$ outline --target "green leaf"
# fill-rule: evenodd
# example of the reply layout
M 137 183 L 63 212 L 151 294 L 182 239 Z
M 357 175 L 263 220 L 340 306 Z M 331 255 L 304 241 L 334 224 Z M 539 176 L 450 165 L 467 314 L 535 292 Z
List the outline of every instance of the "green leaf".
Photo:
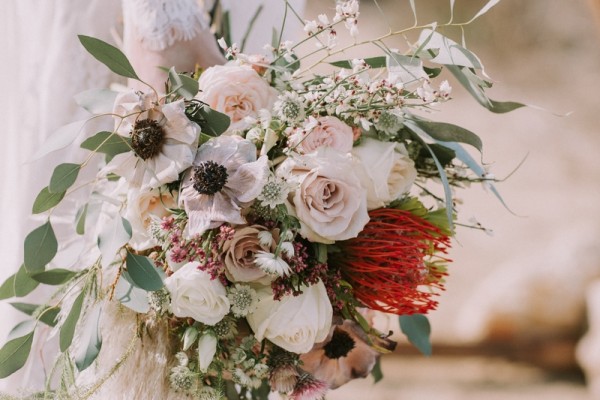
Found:
M 457 142 L 466 143 L 471 145 L 481 152 L 482 148 L 482 142 L 480 138 L 472 132 L 468 130 L 453 124 L 420 120 L 416 120 L 415 123 L 426 133 L 432 138 L 444 142 Z
M 495 113 L 506 113 L 522 107 L 525 107 L 526 105 L 522 103 L 509 101 L 505 101 L 503 102 L 490 99 L 491 106 L 486 108 Z
M 59 341 L 60 348 L 61 352 L 65 352 L 71 344 L 74 336 L 76 326 L 78 321 L 80 317 L 81 312 L 85 293 L 82 291 L 75 300 L 69 313 L 67 317 L 60 328 Z
M 58 165 L 54 170 L 48 188 L 49 193 L 57 194 L 64 193 L 67 189 L 73 185 L 76 179 L 81 168 L 81 164 L 68 163 L 64 163 Z
M 0 300 L 8 299 L 9 298 L 14 297 L 16 296 L 15 291 L 15 286 L 14 288 L 15 282 L 16 274 L 12 275 L 6 279 L 0 287 Z
M 101 131 L 81 143 L 80 147 L 91 151 L 103 153 L 111 157 L 113 157 L 118 154 L 127 152 L 132 150 L 130 138 L 127 138 L 115 133 L 106 131 Z
M 429 78 L 423 67 L 423 63 L 420 58 L 391 53 L 386 58 L 386 64 L 388 68 L 390 76 L 395 77 L 405 83 L 409 83 Z
M 4 378 L 14 373 L 23 367 L 30 353 L 33 340 L 34 331 L 31 332 L 23 336 L 18 337 L 7 342 L 0 350 L 0 378 Z
M 85 232 L 85 223 L 87 215 L 88 209 L 88 204 L 85 204 L 84 206 L 79 209 L 76 215 L 76 233 L 82 236 Z
M 77 104 L 88 111 L 93 114 L 104 114 L 112 112 L 115 100 L 118 93 L 108 89 L 92 89 L 80 93 L 74 96 L 74 98 Z
M 32 210 L 32 214 L 38 214 L 46 211 L 54 207 L 59 204 L 64 197 L 67 192 L 51 193 L 48 187 L 44 187 L 40 192 L 36 198 L 33 205 Z
M 98 248 L 100 249 L 102 257 L 102 266 L 105 267 L 112 263 L 119 249 L 127 243 L 131 237 L 131 227 L 128 221 L 119 215 L 117 215 L 113 220 L 104 224 L 98 238 Z
M 424 70 L 427 74 L 430 79 L 431 79 L 435 78 L 441 74 L 442 70 L 442 68 L 432 68 L 424 66 L 423 68 Z
M 131 279 L 132 283 L 136 286 L 147 291 L 153 291 L 160 290 L 164 285 L 162 278 L 154 264 L 149 258 L 129 253 L 128 252 L 126 261 L 127 273 Z
M 407 337 L 410 342 L 420 351 L 427 356 L 431 356 L 432 350 L 430 339 L 431 328 L 427 317 L 421 314 L 415 314 L 413 315 L 399 316 L 401 330 Z
M 25 268 L 24 263 L 20 268 L 15 275 L 14 284 L 14 295 L 17 297 L 23 297 L 31 293 L 40 283 L 32 279 L 28 274 Z
M 452 40 L 436 31 L 429 29 L 425 29 L 421 31 L 418 43 L 421 46 L 418 48 L 425 50 L 439 50 L 436 56 L 431 59 L 432 62 L 440 64 L 466 66 L 464 67 L 479 69 L 483 70 L 483 66 L 477 56 Z
M 178 74 L 175 70 L 173 66 L 168 72 L 168 76 L 171 83 L 172 89 L 174 91 L 187 100 L 193 99 L 199 90 L 199 85 L 197 81 L 188 76 L 184 74 Z
M 48 220 L 46 223 L 35 229 L 27 235 L 24 245 L 24 265 L 27 273 L 32 274 L 43 271 L 48 263 L 53 259 L 57 252 L 58 244 L 50 221 Z
M 82 346 L 79 351 L 74 357 L 75 363 L 79 371 L 82 371 L 89 367 L 97 357 L 102 347 L 102 339 L 100 329 L 100 325 L 101 307 L 97 304 L 92 311 L 87 316 L 81 337 L 82 344 L 87 344 L 86 346 Z
M 88 52 L 95 58 L 107 66 L 110 70 L 119 75 L 129 78 L 140 80 L 126 56 L 117 48 L 99 39 L 83 35 L 78 35 L 79 40 Z
M 36 273 L 30 276 L 31 278 L 38 282 L 49 285 L 61 285 L 69 281 L 72 277 L 76 275 L 76 272 L 65 269 L 57 268 L 55 269 L 47 270 L 43 272 Z
M 200 126 L 202 132 L 214 137 L 218 136 L 227 130 L 230 124 L 230 117 L 207 106 L 209 105 L 204 104 L 197 109 L 196 113 L 200 118 L 195 120 Z
M 150 307 L 148 297 L 148 292 L 137 287 L 133 284 L 130 277 L 124 271 L 117 283 L 115 290 L 115 298 L 125 306 L 136 312 L 144 314 L 150 311 Z
M 470 20 L 466 23 L 469 24 L 482 15 L 486 13 L 490 9 L 494 6 L 499 3 L 500 0 L 489 0 L 487 4 Z
M 35 319 L 39 315 L 39 320 L 49 326 L 54 327 L 56 324 L 56 319 L 60 311 L 59 307 L 52 307 L 45 305 L 44 306 L 36 304 L 15 302 L 13 303 L 8 303 L 16 309 L 30 316 L 34 316 Z M 36 313 L 37 309 L 39 311 Z
M 380 357 L 378 357 L 372 370 L 371 369 L 371 374 L 374 380 L 374 383 L 377 383 L 383 379 L 383 373 L 381 368 Z
M 86 121 L 77 121 L 61 127 L 60 127 L 50 136 L 43 143 L 32 157 L 32 160 L 37 160 L 50 153 L 63 148 L 71 144 L 77 137 L 81 131 Z

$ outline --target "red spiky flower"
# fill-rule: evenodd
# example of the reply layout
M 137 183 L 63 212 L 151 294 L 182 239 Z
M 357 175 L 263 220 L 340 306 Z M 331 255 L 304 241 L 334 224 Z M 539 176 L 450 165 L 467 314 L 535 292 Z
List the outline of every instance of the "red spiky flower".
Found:
M 437 306 L 437 302 L 432 297 L 437 295 L 434 289 L 443 290 L 443 278 L 446 274 L 444 263 L 450 261 L 443 257 L 450 245 L 450 238 L 439 228 L 422 218 L 407 211 L 393 208 L 375 209 L 369 213 L 370 221 L 356 238 L 338 243 L 342 251 L 330 255 L 329 263 L 340 268 L 344 278 L 352 285 L 355 298 L 369 308 L 399 315 L 419 313 L 423 314 Z

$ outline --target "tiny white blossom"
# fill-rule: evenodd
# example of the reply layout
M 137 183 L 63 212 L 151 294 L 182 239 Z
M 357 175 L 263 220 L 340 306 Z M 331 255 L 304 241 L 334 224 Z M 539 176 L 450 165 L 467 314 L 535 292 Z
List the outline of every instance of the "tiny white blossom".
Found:
M 311 35 L 315 34 L 318 30 L 318 25 L 316 21 L 315 20 L 311 20 L 311 21 L 306 20 L 305 23 L 304 28 L 303 28 L 306 33 L 310 35 Z
M 293 257 L 295 253 L 294 247 L 292 242 L 283 242 L 281 245 L 281 251 L 287 254 L 288 257 Z
M 330 23 L 328 18 L 326 14 L 319 14 L 318 16 L 318 20 L 324 25 L 329 25 Z
M 259 251 L 256 253 L 255 260 L 257 266 L 267 273 L 273 275 L 282 276 L 288 276 L 291 272 L 290 266 L 282 258 L 275 256 L 275 254 L 263 251 Z
M 452 88 L 447 80 L 444 80 L 440 85 L 439 96 L 445 99 L 446 99 L 450 96 L 452 89 Z
M 262 190 L 260 195 L 256 198 L 261 202 L 262 207 L 269 207 L 273 210 L 277 205 L 284 204 L 291 189 L 289 184 L 284 180 L 282 178 L 271 175 L 268 179 Z
M 226 41 L 224 40 L 226 39 L 222 37 L 217 41 L 219 45 L 223 50 L 227 50 L 228 47 Z
M 258 237 L 260 245 L 266 247 L 271 246 L 273 239 L 273 235 L 268 231 L 264 230 L 258 232 Z

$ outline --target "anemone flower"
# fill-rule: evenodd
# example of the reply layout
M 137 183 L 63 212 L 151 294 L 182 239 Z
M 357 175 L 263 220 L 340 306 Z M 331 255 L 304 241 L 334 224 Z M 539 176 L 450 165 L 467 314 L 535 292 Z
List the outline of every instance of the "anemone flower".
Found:
M 346 280 L 352 285 L 355 297 L 370 309 L 401 315 L 424 313 L 435 308 L 438 304 L 432 297 L 438 294 L 431 289 L 437 288 L 443 291 L 443 278 L 445 274 L 444 262 L 449 261 L 441 256 L 446 253 L 450 243 L 450 238 L 437 227 L 422 218 L 407 211 L 391 208 L 375 209 L 369 213 L 370 220 L 365 227 L 356 238 L 338 243 L 342 251 L 333 254 L 329 261 L 331 265 L 338 267 Z
M 320 380 L 328 384 L 331 389 L 335 389 L 351 380 L 368 376 L 381 353 L 369 345 L 370 340 L 362 329 L 355 321 L 345 320 L 342 324 L 333 326 L 328 339 L 318 344 L 309 352 L 300 356 L 302 363 L 301 368 Z M 396 343 L 388 339 L 377 338 L 377 345 L 384 351 L 392 351 L 395 347 Z
M 253 143 L 238 136 L 219 136 L 208 141 L 200 147 L 191 168 L 184 179 L 181 192 L 180 200 L 189 218 L 188 227 L 188 235 L 200 234 L 209 229 L 215 228 L 224 223 L 239 224 L 246 223 L 241 210 L 250 204 L 261 192 L 269 174 L 267 156 L 262 156 L 257 159 L 256 148 Z
M 143 190 L 155 188 L 178 179 L 180 173 L 191 166 L 198 144 L 199 126 L 187 118 L 183 101 L 164 104 L 155 103 L 153 95 L 134 92 L 127 92 L 119 95 L 115 102 L 114 113 L 118 118 L 116 134 L 125 137 L 130 144 L 132 151 L 117 154 L 104 168 L 103 173 L 113 173 L 125 178 L 132 186 L 139 187 Z

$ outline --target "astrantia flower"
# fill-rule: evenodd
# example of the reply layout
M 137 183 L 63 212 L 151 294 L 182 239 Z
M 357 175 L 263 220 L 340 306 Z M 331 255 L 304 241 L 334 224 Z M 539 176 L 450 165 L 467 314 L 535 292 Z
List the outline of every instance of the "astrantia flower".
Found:
M 178 179 L 180 173 L 192 164 L 197 146 L 200 129 L 198 125 L 192 122 L 186 117 L 184 103 L 180 101 L 161 105 L 154 104 L 152 95 L 133 92 L 126 92 L 117 96 L 113 113 L 119 116 L 117 123 L 116 133 L 126 138 L 131 143 L 132 151 L 119 154 L 114 157 L 103 170 L 103 173 L 113 173 L 123 177 L 133 186 L 144 189 L 155 188 Z
M 238 136 L 220 136 L 210 140 L 201 146 L 190 170 L 183 181 L 180 201 L 183 205 L 189 219 L 187 230 L 189 235 L 199 234 L 208 229 L 215 228 L 224 223 L 243 224 L 245 220 L 241 213 L 242 208 L 248 205 L 260 194 L 268 176 L 268 160 L 266 156 L 256 157 L 256 147 L 249 141 Z
M 290 185 L 284 180 L 278 177 L 271 175 L 268 179 L 263 188 L 260 194 L 257 198 L 261 203 L 262 207 L 269 207 L 273 210 L 277 205 L 284 204 L 290 191 Z
M 256 309 L 257 297 L 256 291 L 247 285 L 236 284 L 234 287 L 229 288 L 228 296 L 231 306 L 231 310 L 236 317 L 245 317 L 248 313 L 252 312 Z
M 291 271 L 290 267 L 286 261 L 272 253 L 267 252 L 263 251 L 258 251 L 255 257 L 255 261 L 257 266 L 268 274 L 278 276 L 285 276 L 290 275 Z
M 346 320 L 340 325 L 332 327 L 332 333 L 326 341 L 318 344 L 309 352 L 300 356 L 302 363 L 302 369 L 308 372 L 318 379 L 327 383 L 331 389 L 335 389 L 351 380 L 368 376 L 380 355 L 380 353 L 368 344 L 369 339 L 360 326 L 354 321 Z M 379 345 L 383 345 L 386 351 L 392 351 L 396 343 L 388 339 L 381 339 Z
M 356 238 L 346 241 L 336 243 L 342 248 L 340 252 L 332 253 L 329 259 L 330 264 L 340 268 L 345 279 L 352 285 L 355 297 L 369 308 L 399 315 L 418 313 L 424 313 L 435 308 L 438 303 L 431 298 L 438 293 L 433 293 L 432 288 L 444 289 L 442 279 L 445 273 L 431 258 L 446 252 L 450 244 L 449 237 L 438 228 L 427 221 L 407 211 L 391 208 L 375 209 L 369 213 L 371 219 Z M 448 261 L 440 257 L 439 261 Z
M 397 135 L 401 128 L 403 127 L 404 121 L 402 114 L 399 110 L 390 110 L 388 111 L 383 111 L 375 124 L 375 126 L 380 133 L 384 134 L 384 136 L 388 138 L 392 138 Z
M 295 92 L 284 92 L 274 104 L 274 111 L 281 121 L 290 125 L 293 125 L 304 120 L 306 115 L 305 110 L 305 104 L 304 99 Z

